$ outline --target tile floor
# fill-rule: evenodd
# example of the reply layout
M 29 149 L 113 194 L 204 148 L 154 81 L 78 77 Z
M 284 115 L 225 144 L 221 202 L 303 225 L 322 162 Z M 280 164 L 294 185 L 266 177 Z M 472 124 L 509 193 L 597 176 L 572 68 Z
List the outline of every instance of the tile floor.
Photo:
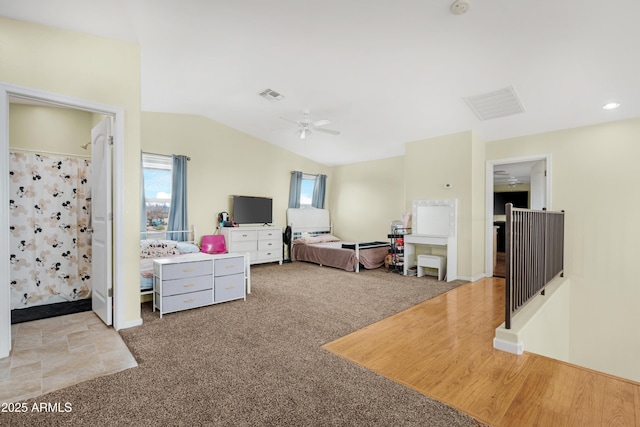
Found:
M 31 398 L 101 376 L 108 375 L 137 366 L 137 363 L 116 331 L 111 327 L 107 327 L 92 311 L 16 324 L 12 325 L 12 349 L 9 357 L 0 359 L 0 402 L 13 402 Z

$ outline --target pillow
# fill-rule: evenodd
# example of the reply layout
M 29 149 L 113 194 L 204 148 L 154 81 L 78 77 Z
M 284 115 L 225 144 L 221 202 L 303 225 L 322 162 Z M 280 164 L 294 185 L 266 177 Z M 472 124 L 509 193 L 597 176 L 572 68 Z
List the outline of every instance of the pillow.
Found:
M 185 242 L 179 242 L 178 241 L 177 246 L 178 249 L 181 254 L 192 253 L 198 253 L 200 252 L 200 248 L 196 245 L 191 243 Z
M 294 243 L 310 244 L 315 243 L 323 243 L 341 241 L 338 238 L 330 234 L 323 234 L 315 236 L 303 237 L 295 240 Z
M 141 258 L 152 258 L 163 257 L 180 254 L 180 253 L 177 247 L 177 242 L 168 240 L 141 240 L 140 243 L 140 254 Z
M 341 241 L 338 238 L 330 234 L 322 234 L 314 237 L 317 238 L 319 242 L 330 242 Z

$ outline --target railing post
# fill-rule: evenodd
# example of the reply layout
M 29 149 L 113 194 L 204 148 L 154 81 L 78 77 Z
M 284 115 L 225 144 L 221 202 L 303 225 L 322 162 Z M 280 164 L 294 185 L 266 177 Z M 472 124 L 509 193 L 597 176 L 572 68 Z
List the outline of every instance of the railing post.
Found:
M 511 276 L 512 264 L 511 256 L 512 252 L 513 237 L 512 228 L 512 212 L 513 204 L 511 203 L 507 203 L 505 211 L 506 215 L 505 228 L 505 301 L 505 329 L 511 329 L 512 297 L 512 280 Z

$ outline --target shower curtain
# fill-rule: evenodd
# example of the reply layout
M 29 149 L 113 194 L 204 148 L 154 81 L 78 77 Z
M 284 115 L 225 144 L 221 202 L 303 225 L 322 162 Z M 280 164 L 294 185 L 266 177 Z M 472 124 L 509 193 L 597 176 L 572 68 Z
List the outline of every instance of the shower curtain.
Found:
M 91 254 L 90 211 L 90 160 L 26 153 L 10 153 L 10 243 L 10 272 L 11 308 L 16 309 L 45 304 L 91 298 Z

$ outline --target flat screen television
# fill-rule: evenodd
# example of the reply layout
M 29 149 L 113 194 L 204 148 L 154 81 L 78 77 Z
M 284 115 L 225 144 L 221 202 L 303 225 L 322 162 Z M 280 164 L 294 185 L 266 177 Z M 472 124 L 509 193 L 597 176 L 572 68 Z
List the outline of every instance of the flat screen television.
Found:
M 511 192 L 494 192 L 494 215 L 506 215 L 505 206 L 508 203 L 512 203 L 513 207 L 520 208 L 528 208 L 529 195 L 528 191 L 515 191 Z
M 262 197 L 240 196 L 236 195 L 232 197 L 232 218 L 236 224 L 272 224 L 272 198 Z

